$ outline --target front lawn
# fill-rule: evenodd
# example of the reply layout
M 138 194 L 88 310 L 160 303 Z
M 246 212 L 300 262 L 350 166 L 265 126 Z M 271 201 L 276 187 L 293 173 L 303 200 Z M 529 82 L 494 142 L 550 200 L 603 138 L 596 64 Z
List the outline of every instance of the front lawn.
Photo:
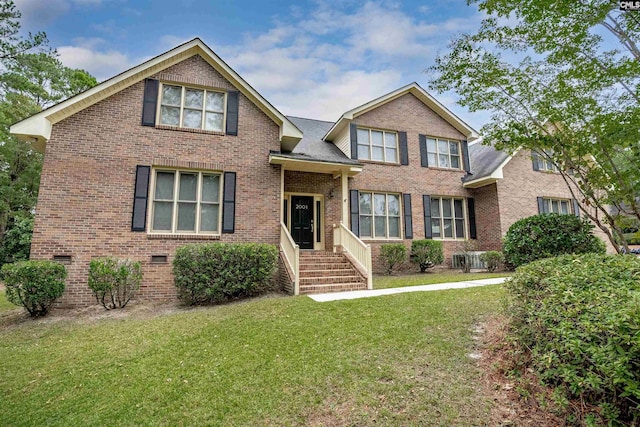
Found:
M 435 284 L 451 282 L 456 282 L 509 276 L 513 273 L 508 272 L 480 273 L 465 273 L 455 270 L 435 273 L 428 272 L 428 273 L 398 276 L 374 276 L 373 281 L 373 289 L 379 289 Z
M 4 312 L 5 311 L 14 309 L 18 309 L 19 307 L 9 302 L 6 298 L 5 290 L 0 290 L 0 312 Z
M 473 351 L 473 323 L 495 311 L 502 294 L 502 286 L 488 287 L 318 303 L 307 297 L 265 298 L 240 303 L 155 315 L 151 318 L 32 320 L 0 329 L 0 393 L 3 397 L 0 425 L 167 425 L 441 425 L 469 426 L 486 424 L 490 402 L 479 394 L 481 374 L 475 361 L 467 355 Z

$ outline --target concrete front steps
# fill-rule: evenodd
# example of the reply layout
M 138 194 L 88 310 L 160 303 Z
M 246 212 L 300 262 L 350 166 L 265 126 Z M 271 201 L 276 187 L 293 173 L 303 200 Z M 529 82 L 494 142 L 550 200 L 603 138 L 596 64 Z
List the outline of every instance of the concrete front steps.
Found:
M 363 290 L 367 290 L 367 282 L 343 254 L 323 251 L 300 251 L 300 278 L 299 282 L 300 288 L 300 294 L 311 294 Z

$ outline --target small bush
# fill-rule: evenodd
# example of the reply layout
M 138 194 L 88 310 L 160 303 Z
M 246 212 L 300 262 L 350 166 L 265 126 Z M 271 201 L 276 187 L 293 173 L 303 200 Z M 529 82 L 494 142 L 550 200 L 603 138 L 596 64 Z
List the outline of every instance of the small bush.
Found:
M 578 414 L 579 418 L 602 417 L 597 424 L 620 425 L 637 425 L 640 420 L 640 324 L 640 260 L 634 256 L 583 254 L 550 258 L 519 267 L 511 280 L 507 281 L 508 311 L 511 316 L 511 336 L 522 350 L 523 364 L 529 362 L 544 382 L 556 388 L 555 393 L 566 398 L 573 398 L 583 402 L 582 408 L 591 408 L 592 413 Z
M 522 219 L 514 223 L 509 229 L 504 240 L 504 254 L 506 263 L 513 267 L 517 267 L 536 260 L 566 254 L 597 253 L 604 254 L 606 250 L 604 242 L 592 234 L 593 225 L 587 220 L 572 215 L 552 214 L 537 215 Z
M 214 243 L 210 244 L 190 244 L 177 249 L 173 265 L 174 279 L 178 292 L 179 299 L 188 304 L 197 304 L 216 303 L 228 300 L 256 295 L 271 289 L 278 258 L 278 251 L 275 246 L 264 244 L 237 244 Z
M 419 265 L 421 273 L 426 271 L 426 270 L 444 262 L 443 246 L 441 241 L 433 240 L 414 240 L 412 242 L 410 260 L 414 263 Z
M 479 257 L 480 261 L 484 262 L 488 271 L 493 273 L 504 261 L 504 256 L 502 252 L 496 251 L 489 251 L 482 253 Z
M 6 287 L 6 297 L 11 303 L 24 307 L 32 317 L 44 316 L 48 313 L 54 301 L 63 294 L 65 287 L 66 270 L 63 265 L 52 261 L 21 261 L 10 264 L 5 264 L 0 271 L 0 276 Z
M 640 232 L 634 232 L 628 240 L 628 244 L 636 245 L 640 244 Z
M 124 308 L 135 294 L 140 287 L 140 283 L 142 279 L 141 267 L 140 262 L 136 262 L 126 259 L 119 259 L 111 257 L 100 258 L 92 259 L 89 265 L 89 271 L 88 286 L 93 292 L 97 301 L 103 305 L 105 309 Z
M 395 266 L 404 262 L 407 258 L 407 249 L 401 242 L 396 244 L 382 244 L 380 248 L 380 257 L 382 258 L 385 268 L 386 274 L 390 274 Z

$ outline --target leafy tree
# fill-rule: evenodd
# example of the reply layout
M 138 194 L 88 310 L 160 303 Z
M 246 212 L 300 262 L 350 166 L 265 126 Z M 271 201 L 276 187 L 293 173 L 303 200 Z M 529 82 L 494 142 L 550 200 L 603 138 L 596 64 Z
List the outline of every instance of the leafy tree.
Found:
M 459 103 L 473 111 L 488 110 L 492 112 L 492 121 L 483 128 L 484 142 L 512 153 L 521 149 L 531 150 L 556 165 L 585 214 L 615 243 L 622 235 L 609 211 L 610 205 L 640 219 L 640 181 L 636 170 L 640 157 L 640 107 L 640 50 L 638 46 L 640 35 L 640 20 L 631 13 L 618 11 L 618 2 L 603 0 L 588 2 L 564 2 L 545 0 L 514 2 L 506 0 L 469 0 L 487 15 L 476 34 L 464 34 L 453 40 L 447 53 L 440 55 L 429 70 L 432 74 L 430 88 L 440 91 L 454 89 L 460 96 Z

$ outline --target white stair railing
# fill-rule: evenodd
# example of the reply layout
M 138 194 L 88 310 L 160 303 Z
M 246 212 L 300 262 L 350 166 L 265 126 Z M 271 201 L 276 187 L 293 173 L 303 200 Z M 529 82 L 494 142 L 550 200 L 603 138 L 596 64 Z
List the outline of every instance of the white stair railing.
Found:
M 281 231 L 280 246 L 284 255 L 289 268 L 293 275 L 294 285 L 294 295 L 299 295 L 299 251 L 300 253 L 299 245 L 294 242 L 285 224 L 281 221 L 280 223 L 281 227 Z
M 334 225 L 333 229 L 334 243 L 334 252 L 337 247 L 342 247 L 342 250 L 347 253 L 358 263 L 361 270 L 367 279 L 367 289 L 373 289 L 372 272 L 371 247 L 363 242 L 350 230 L 341 222 L 337 225 Z

